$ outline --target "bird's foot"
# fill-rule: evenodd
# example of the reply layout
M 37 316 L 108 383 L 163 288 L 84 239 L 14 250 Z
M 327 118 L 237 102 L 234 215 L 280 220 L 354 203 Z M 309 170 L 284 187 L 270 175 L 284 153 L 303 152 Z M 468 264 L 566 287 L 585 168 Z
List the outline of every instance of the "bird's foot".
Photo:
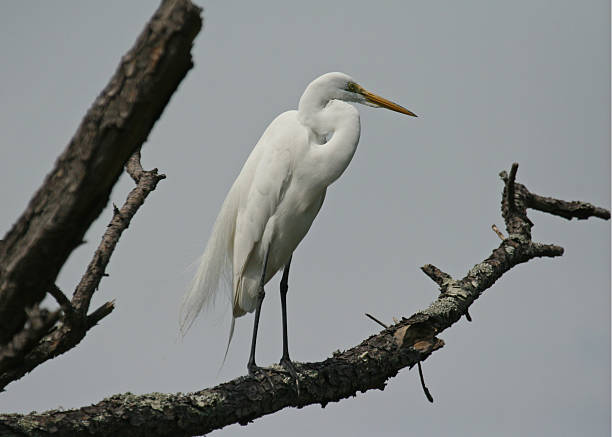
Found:
M 249 375 L 254 377 L 260 380 L 259 376 L 262 375 L 266 378 L 269 383 L 271 387 L 272 391 L 275 391 L 275 387 L 267 371 L 263 368 L 258 366 L 254 363 L 248 363 L 247 367 Z
M 299 397 L 300 392 L 298 374 L 294 364 L 290 359 L 289 357 L 282 357 L 279 364 L 286 370 L 288 371 L 291 376 L 294 380 L 296 385 L 296 390 Z

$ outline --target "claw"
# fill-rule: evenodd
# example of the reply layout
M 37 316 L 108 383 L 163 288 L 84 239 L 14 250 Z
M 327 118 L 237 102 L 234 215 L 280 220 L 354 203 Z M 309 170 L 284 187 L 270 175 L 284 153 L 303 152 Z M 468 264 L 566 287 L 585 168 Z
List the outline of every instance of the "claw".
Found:
M 262 375 L 266 378 L 269 383 L 271 387 L 272 391 L 275 391 L 275 387 L 268 373 L 265 369 L 254 364 L 249 363 L 247 367 L 249 375 L 253 377 L 258 378 L 258 375 Z
M 283 357 L 281 359 L 279 364 L 286 370 L 288 371 L 291 376 L 294 380 L 296 385 L 296 390 L 299 397 L 300 392 L 298 374 L 294 364 L 287 356 L 287 358 Z

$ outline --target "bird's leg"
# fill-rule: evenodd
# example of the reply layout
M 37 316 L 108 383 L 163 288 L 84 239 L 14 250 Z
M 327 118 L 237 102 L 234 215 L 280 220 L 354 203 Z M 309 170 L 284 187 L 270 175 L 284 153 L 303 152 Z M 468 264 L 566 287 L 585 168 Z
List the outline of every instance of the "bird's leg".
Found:
M 256 341 L 258 329 L 261 308 L 265 294 L 262 288 L 260 290 L 257 297 L 257 305 L 255 315 L 253 331 L 251 347 L 249 358 L 247 366 L 249 374 L 252 375 L 259 369 L 255 362 L 255 357 Z
M 291 256 L 284 268 L 282 278 L 280 284 L 280 291 L 282 314 L 283 344 L 283 352 L 280 363 L 291 375 L 295 379 L 298 395 L 299 393 L 299 383 L 295 367 L 289 356 L 288 345 L 287 322 L 286 297 L 288 290 L 288 279 L 291 260 Z
M 259 290 L 257 298 L 257 305 L 255 315 L 252 339 L 251 349 L 249 358 L 247 366 L 249 374 L 254 375 L 260 368 L 256 365 L 255 360 L 255 355 L 256 343 L 259 321 L 262 304 L 265 296 L 264 286 L 265 282 L 265 276 L 266 272 L 269 253 L 269 248 L 268 248 L 265 256 L 262 274 L 260 282 Z
M 286 297 L 288 290 L 288 278 L 291 260 L 291 256 L 284 268 L 282 278 L 280 284 L 281 310 L 282 308 L 282 323 L 283 345 L 283 352 L 281 360 L 281 365 L 285 361 L 290 361 L 288 349 L 287 319 L 286 302 Z

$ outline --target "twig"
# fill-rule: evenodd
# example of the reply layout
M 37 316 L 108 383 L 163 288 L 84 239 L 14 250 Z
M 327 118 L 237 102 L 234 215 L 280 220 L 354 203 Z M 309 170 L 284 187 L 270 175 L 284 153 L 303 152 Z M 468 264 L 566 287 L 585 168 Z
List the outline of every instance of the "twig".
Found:
M 417 362 L 418 367 L 419 375 L 422 388 L 429 402 L 433 403 L 435 401 L 434 400 L 428 388 L 426 387 L 422 370 L 421 362 Z
M 435 266 L 431 264 L 427 264 L 423 266 L 422 265 L 421 270 L 429 277 L 441 287 L 443 286 L 445 282 L 452 280 L 452 277 Z
M 511 210 L 515 209 L 515 179 L 519 164 L 515 162 L 512 165 L 507 185 L 508 189 L 507 190 L 508 205 Z
M 607 220 L 610 219 L 610 211 L 603 208 L 597 207 L 589 203 L 577 201 L 568 202 L 548 197 L 540 196 L 536 194 L 530 193 L 527 199 L 527 206 L 533 209 L 559 216 L 569 220 L 576 218 L 581 221 L 590 217 L 596 217 Z
M 388 326 L 373 316 L 368 313 L 365 313 L 366 316 L 383 327 L 386 328 L 388 328 Z
M 429 401 L 429 402 L 433 403 L 433 398 L 428 388 L 426 387 L 422 370 L 422 366 L 420 361 L 417 362 L 421 385 L 425 395 Z M 388 326 L 373 316 L 367 313 L 364 314 L 371 319 L 385 328 L 388 328 Z M 397 319 L 394 316 L 394 323 L 398 323 Z
M 468 310 L 466 308 L 465 314 L 464 312 L 465 317 L 468 322 L 472 322 L 472 318 Z
M 492 227 L 492 229 L 502 241 L 505 240 L 505 236 L 503 234 L 495 224 L 493 224 Z
M 107 302 L 102 305 L 94 311 L 87 316 L 87 330 L 94 326 L 103 318 L 110 314 L 115 308 L 114 304 L 114 300 Z
M 504 219 L 509 239 L 514 238 L 520 238 L 522 242 L 531 241 L 531 228 L 534 226 L 527 216 L 527 206 L 525 200 L 528 196 L 529 192 L 524 186 L 515 181 L 518 164 L 514 163 L 511 170 L 510 176 L 504 171 L 499 174 L 505 183 L 504 191 L 502 197 L 502 215 Z
M 128 228 L 132 218 L 144 202 L 149 193 L 155 189 L 159 181 L 165 179 L 166 176 L 157 174 L 157 169 L 143 171 L 138 160 L 140 153 L 136 152 L 129 160 L 132 169 L 137 165 L 139 169 L 137 186 L 130 192 L 123 206 L 119 210 L 115 205 L 113 217 L 104 234 L 101 242 L 87 268 L 86 272 L 77 286 L 73 296 L 72 303 L 77 311 L 83 316 L 87 313 L 91 299 L 101 280 L 105 275 L 105 269 L 124 230 Z
M 51 288 L 49 289 L 49 293 L 54 297 L 60 306 L 64 313 L 67 318 L 71 319 L 75 316 L 75 312 L 70 301 L 66 296 L 59 288 L 56 284 L 52 284 Z
M 126 170 L 133 180 L 138 184 L 140 180 L 144 173 L 143 168 L 141 164 L 141 152 L 139 148 L 129 159 L 126 165 Z M 157 172 L 157 169 L 151 170 Z

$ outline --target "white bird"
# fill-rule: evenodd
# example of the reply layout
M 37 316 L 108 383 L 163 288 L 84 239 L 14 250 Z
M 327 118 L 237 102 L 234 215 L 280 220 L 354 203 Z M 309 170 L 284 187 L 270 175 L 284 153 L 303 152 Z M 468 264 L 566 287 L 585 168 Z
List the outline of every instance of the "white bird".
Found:
M 298 109 L 281 113 L 267 128 L 251 153 L 225 199 L 189 290 L 185 295 L 181 308 L 180 329 L 184 335 L 204 306 L 212 301 L 220 287 L 221 278 L 225 278 L 231 292 L 233 315 L 228 347 L 232 337 L 235 319 L 256 310 L 250 355 L 247 367 L 251 375 L 260 369 L 255 363 L 257 332 L 262 303 L 265 295 L 264 286 L 280 269 L 284 268 L 280 288 L 282 311 L 283 351 L 280 363 L 297 380 L 296 372 L 288 353 L 286 302 L 289 269 L 293 252 L 308 231 L 324 200 L 327 187 L 341 176 L 353 157 L 360 137 L 360 118 L 357 109 L 346 102 L 354 102 L 376 107 L 381 107 L 412 116 L 417 116 L 403 107 L 365 90 L 346 74 L 335 72 L 322 75 L 309 84 L 300 99 Z

